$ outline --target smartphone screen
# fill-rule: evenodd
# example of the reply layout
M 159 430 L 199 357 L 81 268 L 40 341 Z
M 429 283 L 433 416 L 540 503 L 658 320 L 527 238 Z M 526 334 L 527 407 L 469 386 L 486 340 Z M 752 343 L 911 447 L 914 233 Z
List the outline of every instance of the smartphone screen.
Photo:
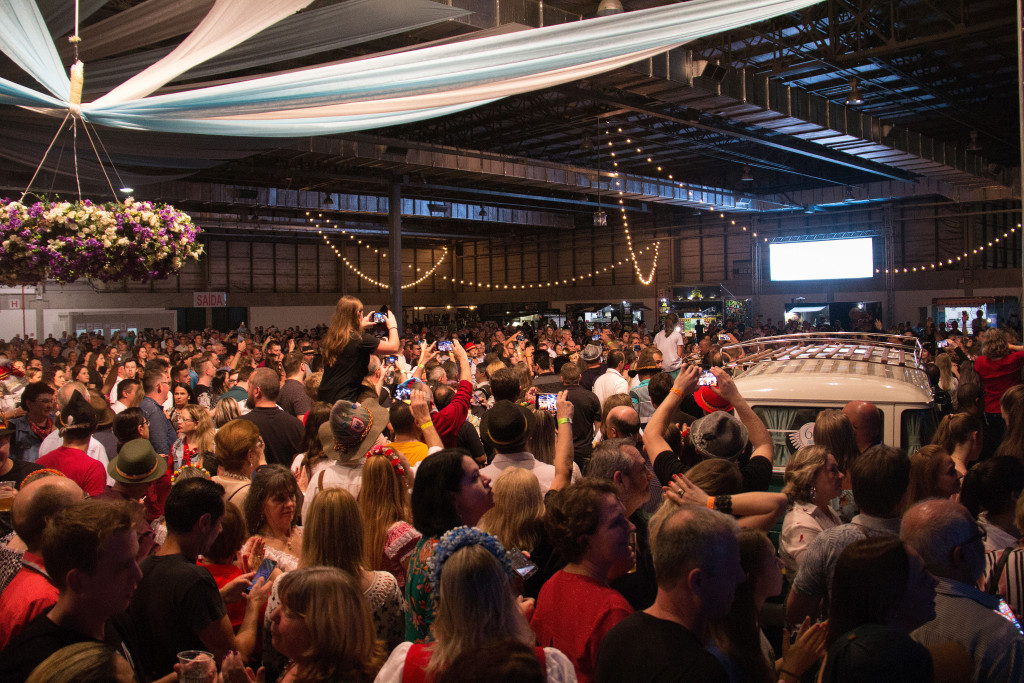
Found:
M 944 348 L 948 347 L 950 341 L 946 340 L 940 340 L 936 342 L 936 347 L 939 348 Z
M 386 322 L 386 315 L 379 312 L 373 313 L 373 321 L 376 323 L 382 323 Z
M 698 386 L 717 386 L 717 379 L 711 371 L 707 370 L 702 372 L 698 380 Z
M 409 385 L 400 385 L 396 387 L 394 394 L 395 400 L 404 401 L 411 399 L 411 389 Z
M 600 338 L 600 334 L 595 334 L 592 336 L 592 340 L 595 341 L 599 341 L 601 337 Z
M 537 409 L 546 410 L 550 412 L 556 412 L 556 407 L 557 395 L 552 393 L 537 394 Z
M 265 582 L 276 567 L 276 561 L 268 558 L 264 559 L 256 573 L 253 577 L 250 587 L 256 583 L 258 579 L 263 578 Z
M 726 333 L 721 333 L 723 334 L 719 334 L 719 340 L 725 342 L 730 341 L 730 335 Z
M 438 341 L 437 343 L 436 350 L 440 352 L 449 352 L 452 350 L 453 346 L 451 341 Z
M 396 364 L 398 359 L 398 355 L 389 355 L 384 358 L 385 364 L 392 365 Z
M 537 570 L 537 565 L 530 560 L 521 550 L 513 550 L 508 552 L 508 558 L 514 569 L 524 580 L 530 578 Z

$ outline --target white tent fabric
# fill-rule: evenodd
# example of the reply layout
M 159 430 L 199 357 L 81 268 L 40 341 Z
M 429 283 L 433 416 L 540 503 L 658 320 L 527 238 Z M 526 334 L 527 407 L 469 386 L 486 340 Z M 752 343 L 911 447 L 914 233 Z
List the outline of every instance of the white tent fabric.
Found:
M 96 101 L 96 107 L 143 97 L 155 91 L 178 75 L 199 64 L 228 50 L 310 4 L 314 0 L 216 0 L 214 6 L 203 20 L 176 49 L 166 57 Z
M 250 69 L 288 59 L 294 59 L 365 42 L 419 28 L 464 15 L 470 12 L 424 0 L 350 0 L 344 3 L 303 12 L 288 17 L 241 44 L 188 70 L 183 75 L 189 79 L 208 78 L 243 69 Z M 148 67 L 168 55 L 173 47 L 162 47 L 90 63 L 85 92 L 107 92 L 132 75 Z
M 54 95 L 67 102 L 70 94 L 70 82 L 51 39 L 45 22 L 37 7 L 31 2 L 31 11 L 25 11 L 26 0 L 0 0 L 0 48 L 20 67 Z
M 101 21 L 82 27 L 79 33 L 82 39 L 79 52 L 81 59 L 86 62 L 129 51 L 184 35 L 196 27 L 214 5 L 213 0 L 149 0 Z M 71 48 L 63 44 L 58 50 L 65 60 L 70 62 Z M 26 4 L 32 4 L 32 0 L 18 0 Z
M 81 106 L 84 118 L 95 123 L 141 129 L 211 134 L 260 136 L 311 135 L 351 131 L 424 119 L 476 106 L 495 99 L 576 80 L 648 57 L 694 39 L 813 5 L 815 0 L 695 0 L 688 2 L 571 23 L 395 53 L 187 91 L 125 100 L 113 95 Z M 217 0 L 226 8 L 249 5 L 252 0 Z M 4 52 L 26 48 L 21 42 L 2 41 Z M 17 95 L 0 82 L 0 95 L 13 100 Z M 35 5 L 29 0 L 0 0 L 15 5 Z M 40 39 L 37 31 L 27 39 Z

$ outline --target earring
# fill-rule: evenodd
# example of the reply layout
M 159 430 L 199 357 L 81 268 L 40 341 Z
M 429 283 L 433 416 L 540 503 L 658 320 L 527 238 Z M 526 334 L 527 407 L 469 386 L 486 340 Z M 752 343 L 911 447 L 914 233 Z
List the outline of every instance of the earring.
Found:
M 815 486 L 812 486 L 811 490 L 810 491 L 810 498 L 813 500 L 816 496 L 817 491 Z

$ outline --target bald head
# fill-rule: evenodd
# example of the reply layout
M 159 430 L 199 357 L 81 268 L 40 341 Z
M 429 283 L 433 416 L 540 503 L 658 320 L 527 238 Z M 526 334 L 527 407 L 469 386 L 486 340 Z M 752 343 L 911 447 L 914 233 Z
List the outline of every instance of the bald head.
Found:
M 609 438 L 626 438 L 635 439 L 640 427 L 640 420 L 637 411 L 630 406 L 617 406 L 609 411 L 606 420 Z
M 50 476 L 29 482 L 17 493 L 12 510 L 12 518 L 14 529 L 30 551 L 38 554 L 41 544 L 42 534 L 48 520 L 65 508 L 83 499 L 84 495 L 83 490 L 71 479 L 61 476 Z
M 983 573 L 985 566 L 985 551 L 984 542 L 976 522 L 965 507 L 948 499 L 928 499 L 910 508 L 904 515 L 901 525 L 901 538 L 921 555 L 927 569 L 934 575 L 949 578 L 973 585 Z
M 858 450 L 862 452 L 881 441 L 882 420 L 880 411 L 873 403 L 865 401 L 851 401 L 845 405 L 842 411 L 851 422 L 855 432 Z

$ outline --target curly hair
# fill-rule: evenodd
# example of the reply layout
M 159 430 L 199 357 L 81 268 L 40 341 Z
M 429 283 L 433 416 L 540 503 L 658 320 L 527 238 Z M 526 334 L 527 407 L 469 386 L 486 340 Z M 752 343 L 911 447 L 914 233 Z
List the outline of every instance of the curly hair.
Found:
M 582 559 L 587 549 L 587 543 L 582 537 L 592 534 L 596 531 L 600 522 L 601 505 L 605 495 L 617 496 L 617 490 L 611 482 L 589 478 L 585 478 L 553 495 L 548 498 L 544 519 L 544 526 L 551 543 L 569 563 L 577 562 Z
M 981 335 L 982 351 L 982 355 L 991 359 L 999 359 L 1009 354 L 1009 348 L 1006 335 L 1001 329 L 995 328 L 990 328 Z
M 815 445 L 801 447 L 792 457 L 786 467 L 784 478 L 785 483 L 782 491 L 792 503 L 799 502 L 810 502 L 813 497 L 814 480 L 819 472 L 827 463 L 828 451 L 824 446 Z

